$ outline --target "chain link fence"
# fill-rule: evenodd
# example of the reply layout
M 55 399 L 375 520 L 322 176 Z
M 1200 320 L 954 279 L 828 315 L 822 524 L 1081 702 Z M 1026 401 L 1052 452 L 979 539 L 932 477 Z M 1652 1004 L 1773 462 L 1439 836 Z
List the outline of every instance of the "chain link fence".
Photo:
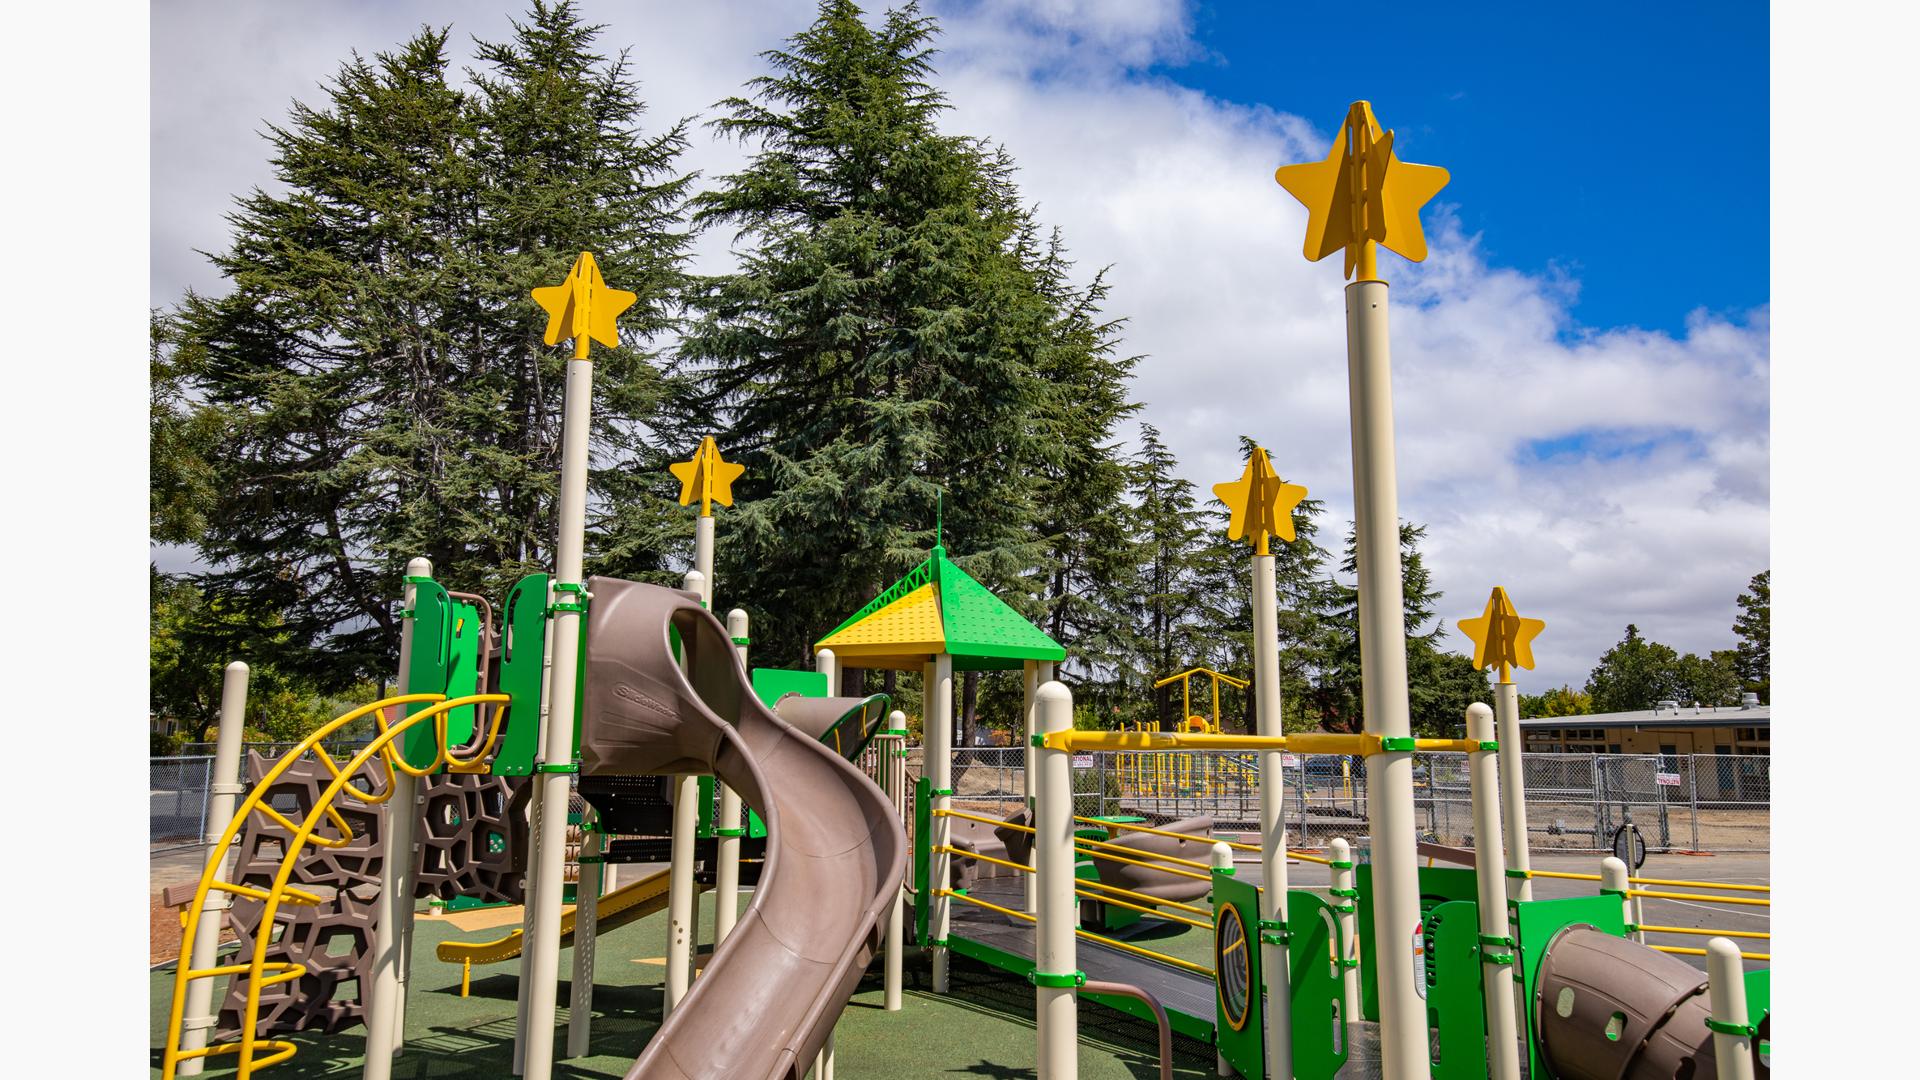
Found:
M 1770 758 L 1765 755 L 1631 755 L 1535 753 L 1522 756 L 1531 848 L 1582 853 L 1609 850 L 1615 830 L 1632 822 L 1651 849 L 1658 851 L 1764 851 L 1770 848 Z M 1138 752 L 1105 751 L 1074 756 L 1076 813 L 1141 817 L 1154 825 L 1205 814 L 1223 831 L 1254 831 L 1258 828 L 1259 782 L 1257 754 L 1231 751 Z M 1295 845 L 1318 846 L 1335 837 L 1355 837 L 1364 833 L 1368 819 L 1365 760 L 1340 755 L 1283 755 L 1283 819 Z M 1471 790 L 1465 753 L 1414 754 L 1415 806 L 1423 840 L 1459 846 L 1474 845 Z M 1024 803 L 1026 747 L 955 748 L 952 783 L 955 807 L 977 813 L 1007 815 Z M 923 747 L 911 747 L 908 774 L 917 780 L 924 766 Z

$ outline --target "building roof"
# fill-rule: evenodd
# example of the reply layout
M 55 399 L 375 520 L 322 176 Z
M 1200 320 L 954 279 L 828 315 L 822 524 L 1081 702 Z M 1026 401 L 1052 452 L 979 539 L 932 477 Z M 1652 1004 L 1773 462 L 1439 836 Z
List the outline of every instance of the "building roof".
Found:
M 1702 706 L 1672 707 L 1610 713 L 1522 719 L 1519 723 L 1523 729 L 1578 727 L 1616 728 L 1623 727 L 1769 726 L 1770 707 L 1765 705 L 1746 706 Z
M 1064 661 L 1067 651 L 948 559 L 943 546 L 934 546 L 929 557 L 814 645 L 815 652 L 828 647 L 851 666 L 916 670 L 941 652 L 953 656 L 955 670 L 993 670 L 1021 668 L 1027 660 Z

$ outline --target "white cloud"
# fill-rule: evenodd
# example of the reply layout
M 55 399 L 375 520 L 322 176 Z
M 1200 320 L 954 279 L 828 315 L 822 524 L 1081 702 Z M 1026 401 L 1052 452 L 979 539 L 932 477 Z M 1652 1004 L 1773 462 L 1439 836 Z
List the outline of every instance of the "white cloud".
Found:
M 1446 192 L 1425 216 L 1433 255 L 1418 267 L 1384 254 L 1382 273 L 1394 282 L 1393 338 L 1401 514 L 1431 527 L 1425 549 L 1450 621 L 1477 613 L 1491 584 L 1506 585 L 1523 612 L 1550 622 L 1536 646 L 1540 666 L 1523 687 L 1578 683 L 1627 623 L 1686 652 L 1728 646 L 1736 593 L 1768 562 L 1769 334 L 1765 309 L 1732 320 L 1696 312 L 1681 337 L 1633 328 L 1579 328 L 1568 313 L 1579 282 L 1491 266 L 1446 207 Z M 1127 316 L 1126 350 L 1144 354 L 1136 392 L 1197 485 L 1237 476 L 1235 435 L 1263 440 L 1282 472 L 1328 502 L 1336 543 L 1351 507 L 1343 305 L 1336 259 L 1309 266 L 1299 255 L 1306 215 L 1271 179 L 1276 165 L 1324 156 L 1336 116 L 1305 118 L 1215 99 L 1140 71 L 1151 63 L 1196 58 L 1185 7 L 1176 0 L 933 4 L 944 25 L 938 77 L 953 106 L 946 128 L 1004 142 L 1021 168 L 1020 183 L 1047 223 L 1062 226 L 1084 273 L 1112 265 L 1110 313 Z M 506 17 L 441 2 L 316 8 L 201 4 L 156 8 L 154 27 L 154 303 L 170 303 L 185 284 L 216 285 L 189 247 L 221 247 L 228 194 L 267 181 L 261 119 L 280 120 L 291 96 L 310 101 L 350 48 L 388 49 L 421 23 L 452 23 L 463 56 L 470 36 L 503 37 Z M 609 28 L 604 45 L 631 45 L 654 125 L 702 112 L 761 69 L 756 55 L 807 24 L 812 5 L 791 3 L 582 5 Z M 743 152 L 697 130 L 687 164 L 711 175 L 732 168 Z M 709 270 L 725 255 L 725 236 L 708 236 L 697 253 Z

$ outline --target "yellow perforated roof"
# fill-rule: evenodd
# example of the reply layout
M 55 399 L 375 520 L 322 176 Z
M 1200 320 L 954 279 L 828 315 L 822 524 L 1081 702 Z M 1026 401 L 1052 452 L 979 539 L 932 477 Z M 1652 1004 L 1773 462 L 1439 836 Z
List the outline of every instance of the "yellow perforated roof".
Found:
M 935 654 L 945 651 L 946 643 L 938 598 L 933 584 L 929 582 L 852 624 L 844 627 L 818 642 L 814 648 L 830 648 L 840 657 L 875 657 L 922 653 Z

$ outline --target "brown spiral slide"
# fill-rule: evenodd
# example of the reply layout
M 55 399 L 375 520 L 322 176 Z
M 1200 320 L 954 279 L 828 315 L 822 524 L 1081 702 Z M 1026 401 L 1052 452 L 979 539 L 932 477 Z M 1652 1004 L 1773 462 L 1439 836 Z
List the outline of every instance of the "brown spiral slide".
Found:
M 591 578 L 581 748 L 585 775 L 712 774 L 737 791 L 767 824 L 768 840 L 762 874 L 750 905 L 677 1008 L 657 1031 L 627 1075 L 631 1078 L 801 1078 L 808 1070 L 880 944 L 885 915 L 903 879 L 907 838 L 887 796 L 859 770 L 820 741 L 760 705 L 726 630 L 691 594 L 612 578 Z M 675 655 L 674 636 L 684 654 L 684 667 Z

